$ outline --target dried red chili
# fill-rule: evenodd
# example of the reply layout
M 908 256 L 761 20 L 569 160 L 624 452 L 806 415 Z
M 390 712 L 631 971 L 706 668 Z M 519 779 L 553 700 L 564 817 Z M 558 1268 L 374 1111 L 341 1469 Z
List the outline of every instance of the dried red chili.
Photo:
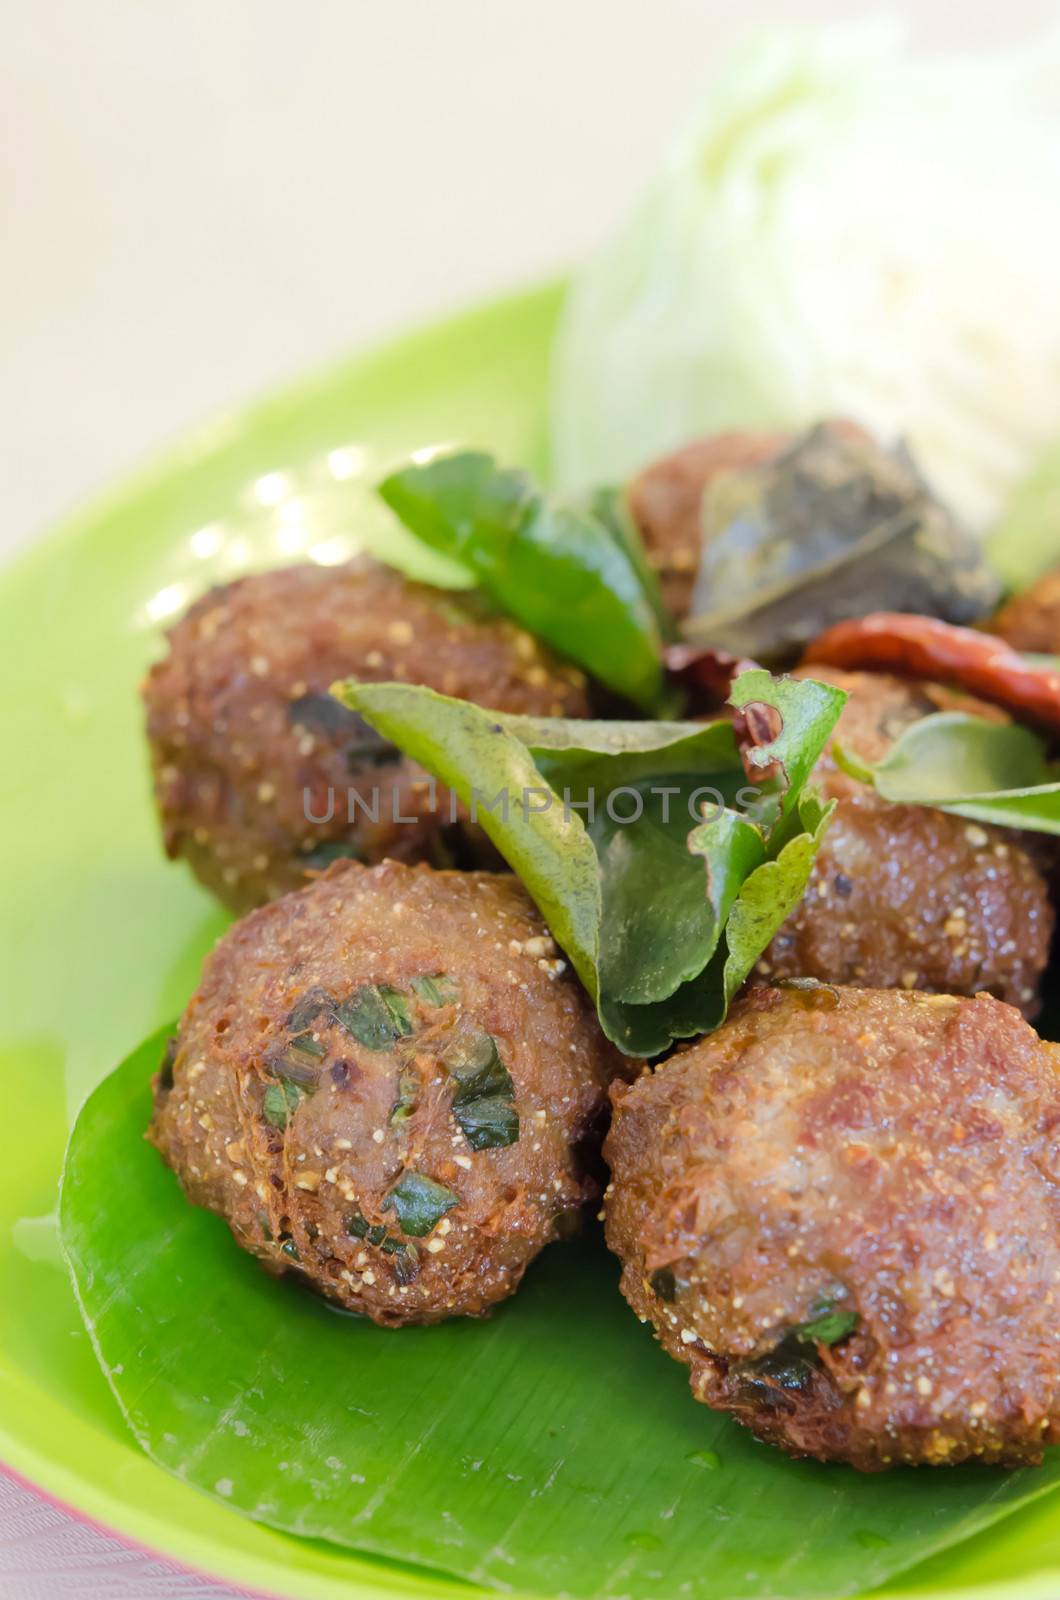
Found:
M 880 670 L 952 684 L 1002 707 L 1018 719 L 1032 721 L 1051 729 L 1060 729 L 1060 673 L 1034 665 L 997 637 L 918 615 L 882 612 L 838 623 L 824 632 L 806 649 L 803 665 L 824 664 L 852 670 Z

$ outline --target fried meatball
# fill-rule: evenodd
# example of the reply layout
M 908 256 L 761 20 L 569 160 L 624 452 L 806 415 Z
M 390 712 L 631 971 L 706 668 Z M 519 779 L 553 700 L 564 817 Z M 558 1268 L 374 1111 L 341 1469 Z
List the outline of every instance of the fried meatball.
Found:
M 1039 1008 L 1039 983 L 1048 960 L 1054 917 L 1047 884 L 1027 836 L 963 819 L 933 808 L 892 804 L 839 770 L 828 753 L 815 770 L 814 782 L 838 804 L 818 855 L 803 900 L 778 932 L 754 971 L 752 982 L 800 975 L 843 984 L 969 994 L 986 991 L 1034 1016 Z M 794 674 L 832 683 L 849 693 L 834 736 L 868 762 L 880 760 L 907 725 L 934 711 L 962 706 L 993 717 L 999 713 L 942 688 L 879 674 L 810 666 Z
M 224 1216 L 239 1244 L 275 1270 L 293 1269 L 342 1306 L 387 1326 L 484 1313 L 515 1290 L 528 1264 L 598 1189 L 589 1166 L 598 1147 L 609 1079 L 625 1062 L 604 1039 L 589 1000 L 564 963 L 526 892 L 510 874 L 442 872 L 390 862 L 372 868 L 340 861 L 315 883 L 248 915 L 214 949 L 156 1085 L 150 1137 L 179 1178 L 189 1199 Z
M 204 595 L 169 633 L 169 654 L 150 670 L 144 689 L 156 793 L 167 855 L 185 858 L 201 881 L 238 912 L 305 884 L 307 874 L 344 855 L 365 860 L 434 858 L 450 807 L 420 770 L 327 692 L 340 677 L 409 681 L 498 710 L 535 715 L 584 716 L 588 711 L 584 676 L 576 669 L 559 663 L 515 624 L 489 615 L 476 597 L 420 586 L 373 562 L 359 561 L 337 569 L 305 564 L 243 578 Z
M 1018 650 L 1033 654 L 1060 655 L 1060 571 L 1054 571 L 1044 576 L 1005 603 L 990 622 L 990 630 Z
M 604 1148 L 613 1176 L 605 1201 L 607 1241 L 623 1262 L 622 1293 L 669 1353 L 689 1366 L 693 1394 L 793 1455 L 843 1461 L 867 1472 L 904 1463 L 1039 1463 L 1044 1446 L 1060 1440 L 1060 1046 L 1044 1043 L 1013 1009 L 987 996 L 970 998 L 820 987 L 814 990 L 759 989 L 735 1006 L 726 1025 L 630 1086 L 613 1088 L 614 1120 Z

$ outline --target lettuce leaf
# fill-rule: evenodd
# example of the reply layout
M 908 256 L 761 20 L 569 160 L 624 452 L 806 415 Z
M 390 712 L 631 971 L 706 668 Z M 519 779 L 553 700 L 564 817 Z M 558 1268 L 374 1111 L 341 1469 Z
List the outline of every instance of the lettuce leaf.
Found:
M 587 502 L 548 500 L 525 472 L 500 468 L 489 454 L 468 451 L 444 455 L 399 469 L 384 480 L 378 493 L 410 532 L 433 550 L 459 562 L 496 605 L 595 679 L 644 710 L 659 711 L 666 689 L 662 661 L 667 618 L 636 532 L 619 496 L 603 490 Z
M 1050 570 L 1060 565 L 1060 445 L 1053 445 L 1042 454 L 1029 474 L 1015 490 L 1000 521 L 987 540 L 987 555 L 1009 589 L 1017 590 L 1030 584 Z
M 578 721 L 500 715 L 411 685 L 342 683 L 332 692 L 455 792 L 524 883 L 597 1007 L 606 1034 L 626 1052 L 656 1056 L 677 1039 L 708 1031 L 723 1021 L 729 1001 L 802 893 L 829 813 L 804 787 L 846 699 L 840 690 L 816 682 L 776 679 L 760 669 L 743 674 L 732 688 L 737 717 L 709 723 Z

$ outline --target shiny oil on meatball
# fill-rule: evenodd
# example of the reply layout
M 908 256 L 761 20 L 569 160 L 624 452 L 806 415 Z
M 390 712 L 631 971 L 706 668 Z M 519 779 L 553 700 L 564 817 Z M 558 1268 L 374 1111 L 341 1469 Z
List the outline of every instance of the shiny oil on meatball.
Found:
M 156 1084 L 151 1137 L 192 1201 L 224 1216 L 239 1244 L 274 1270 L 293 1270 L 346 1308 L 389 1326 L 485 1313 L 516 1289 L 528 1264 L 599 1191 L 590 1169 L 598 1151 L 609 1080 L 626 1064 L 602 1036 L 592 1005 L 562 960 L 526 892 L 510 874 L 441 872 L 389 862 L 372 868 L 341 862 L 308 887 L 255 911 L 229 931 L 211 955 Z
M 529 714 L 579 716 L 588 713 L 584 678 L 578 670 L 559 663 L 518 626 L 488 614 L 476 597 L 434 590 L 367 560 L 336 568 L 303 565 L 246 577 L 204 595 L 169 633 L 169 654 L 152 668 L 143 687 L 155 785 L 167 854 L 186 859 L 198 877 L 235 911 L 242 911 L 301 885 L 336 857 L 444 860 L 440 840 L 451 809 L 422 772 L 327 692 L 336 679 L 403 680 L 500 710 Z
M 781 928 L 755 969 L 752 982 L 800 975 L 841 984 L 972 994 L 984 990 L 1034 1016 L 1039 1008 L 1039 984 L 1048 960 L 1054 920 L 1047 884 L 1025 835 L 968 821 L 929 807 L 894 805 L 841 771 L 827 753 L 815 769 L 814 782 L 838 805 L 819 851 L 804 899 Z M 923 716 L 959 705 L 993 717 L 1000 713 L 937 688 L 876 673 L 856 673 L 812 665 L 794 674 L 829 682 L 849 693 L 834 736 L 869 763 L 880 760 L 905 728 Z
M 672 1356 L 688 1365 L 694 1395 L 790 1453 L 877 1470 L 901 1464 L 1036 1463 L 1060 1435 L 1060 1047 L 1042 1042 L 1016 1010 L 986 996 L 970 998 L 820 987 L 753 990 L 717 1032 L 613 1093 L 614 1120 L 604 1148 L 613 1177 L 605 1199 L 607 1240 L 622 1262 L 622 1293 Z

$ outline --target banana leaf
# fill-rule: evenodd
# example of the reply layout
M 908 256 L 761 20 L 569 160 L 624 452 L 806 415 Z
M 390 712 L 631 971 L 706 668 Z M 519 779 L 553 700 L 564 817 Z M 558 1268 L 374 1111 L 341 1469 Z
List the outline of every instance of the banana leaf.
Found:
M 164 1050 L 166 1030 L 150 1039 L 96 1089 L 79 1116 L 68 1151 L 60 1205 L 63 1248 L 98 1357 L 135 1438 L 153 1460 L 228 1507 L 279 1530 L 447 1573 L 510 1593 L 638 1600 L 823 1600 L 875 1586 L 1055 1488 L 1060 1464 L 1015 1472 L 976 1467 L 906 1470 L 876 1476 L 784 1458 L 690 1398 L 683 1369 L 663 1357 L 617 1295 L 617 1268 L 592 1228 L 582 1240 L 546 1250 L 519 1294 L 488 1320 L 393 1332 L 335 1312 L 292 1280 L 272 1280 L 235 1245 L 220 1219 L 185 1204 L 174 1179 L 142 1137 L 150 1109 L 149 1079 Z

